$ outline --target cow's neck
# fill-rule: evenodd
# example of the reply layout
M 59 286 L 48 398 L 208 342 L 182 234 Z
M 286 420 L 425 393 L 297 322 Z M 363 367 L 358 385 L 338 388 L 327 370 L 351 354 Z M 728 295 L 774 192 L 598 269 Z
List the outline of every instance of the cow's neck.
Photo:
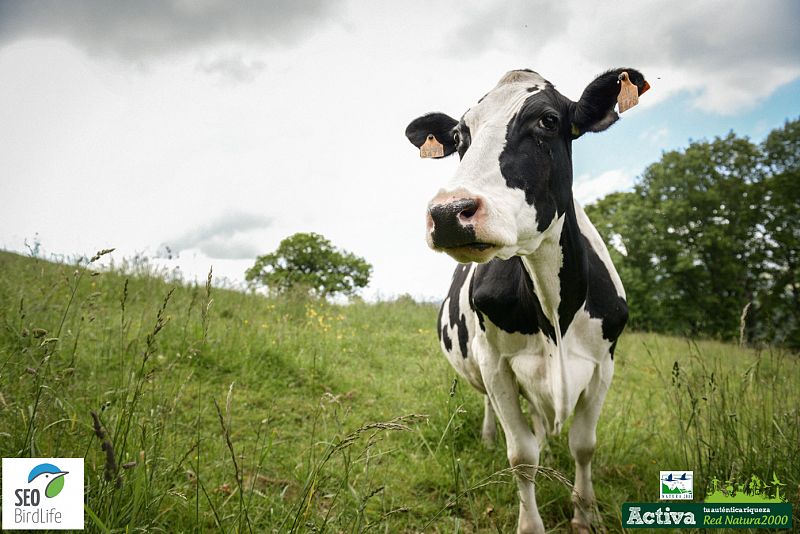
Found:
M 523 257 L 523 262 L 533 282 L 534 290 L 541 304 L 544 314 L 555 328 L 558 339 L 565 333 L 575 314 L 585 301 L 587 288 L 588 269 L 587 256 L 584 243 L 579 230 L 573 204 L 571 202 L 562 215 L 555 220 L 545 233 L 544 239 L 534 252 Z
M 542 307 L 542 311 L 554 327 L 556 349 L 548 355 L 547 361 L 550 389 L 555 411 L 553 431 L 557 433 L 567 419 L 571 408 L 567 372 L 567 352 L 561 338 L 566 332 L 576 312 L 585 301 L 587 284 L 588 266 L 586 252 L 578 227 L 573 203 L 569 207 L 548 230 L 540 246 L 532 253 L 521 258 L 532 280 L 534 289 Z

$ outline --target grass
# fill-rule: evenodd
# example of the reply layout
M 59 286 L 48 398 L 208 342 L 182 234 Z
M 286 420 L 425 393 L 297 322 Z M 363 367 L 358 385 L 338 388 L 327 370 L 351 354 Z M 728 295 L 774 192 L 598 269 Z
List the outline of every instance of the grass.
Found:
M 184 284 L 137 261 L 98 271 L 87 259 L 69 266 L 0 252 L 0 453 L 5 457 L 85 457 L 87 530 L 97 532 L 511 532 L 516 527 L 517 493 L 501 441 L 495 450 L 485 450 L 479 439 L 483 400 L 456 376 L 439 351 L 435 336 L 436 307 L 410 300 L 341 306 L 295 298 L 269 299 L 199 284 Z M 711 480 L 779 479 L 797 514 L 800 497 L 800 365 L 797 356 L 774 350 L 756 351 L 722 343 L 628 332 L 618 345 L 616 375 L 600 421 L 594 471 L 599 511 L 609 532 L 619 531 L 621 503 L 658 500 L 659 469 L 694 469 L 697 498 Z M 536 496 L 547 528 L 564 532 L 572 515 L 569 483 L 574 471 L 565 432 L 544 449 Z

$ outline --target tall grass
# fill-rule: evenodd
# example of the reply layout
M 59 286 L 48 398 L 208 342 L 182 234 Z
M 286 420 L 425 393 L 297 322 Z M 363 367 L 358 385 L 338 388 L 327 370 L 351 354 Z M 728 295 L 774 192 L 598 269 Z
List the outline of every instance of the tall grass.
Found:
M 216 288 L 211 273 L 204 284 L 190 284 L 171 273 L 159 272 L 141 258 L 98 271 L 91 258 L 65 265 L 0 252 L 0 452 L 4 456 L 85 457 L 87 529 L 92 532 L 507 532 L 515 529 L 517 499 L 513 473 L 507 465 L 501 433 L 495 450 L 485 450 L 479 438 L 483 405 L 479 396 L 457 380 L 435 343 L 435 307 L 407 300 L 342 306 L 294 297 L 273 299 Z M 600 515 L 609 531 L 618 531 L 621 502 L 656 500 L 659 469 L 694 469 L 698 494 L 712 478 L 746 480 L 750 475 L 787 484 L 783 492 L 798 506 L 800 422 L 800 368 L 796 356 L 777 351 L 754 351 L 730 345 L 641 334 L 625 334 L 618 348 L 616 375 L 600 423 L 593 471 Z M 565 434 L 548 442 L 537 480 L 537 498 L 546 525 L 557 532 L 567 529 L 572 510 L 569 497 L 574 470 Z
M 731 370 L 730 359 L 724 350 L 702 350 L 694 343 L 687 343 L 688 365 L 675 361 L 669 377 L 662 374 L 660 378 L 664 387 L 670 391 L 672 412 L 681 425 L 672 442 L 683 457 L 683 464 L 694 466 L 696 480 L 702 491 L 709 487 L 713 478 L 725 481 L 749 482 L 754 474 L 762 480 L 769 480 L 800 462 L 800 412 L 797 408 L 799 393 L 796 358 L 779 351 L 758 349 L 748 361 Z

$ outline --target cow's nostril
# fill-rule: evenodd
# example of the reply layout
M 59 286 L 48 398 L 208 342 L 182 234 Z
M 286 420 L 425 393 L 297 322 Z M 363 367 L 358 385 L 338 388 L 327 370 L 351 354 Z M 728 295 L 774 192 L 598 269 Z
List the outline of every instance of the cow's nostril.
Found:
M 477 211 L 477 206 L 473 207 L 471 207 L 460 212 L 460 217 L 464 219 L 470 219 L 474 216 Z
M 473 199 L 466 199 L 462 205 L 459 213 L 459 217 L 463 220 L 468 220 L 475 216 L 475 215 L 479 209 L 480 205 L 478 201 Z

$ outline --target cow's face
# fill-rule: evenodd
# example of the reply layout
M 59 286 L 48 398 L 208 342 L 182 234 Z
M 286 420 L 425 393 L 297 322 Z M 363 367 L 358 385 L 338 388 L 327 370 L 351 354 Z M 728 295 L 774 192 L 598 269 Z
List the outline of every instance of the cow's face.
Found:
M 587 131 L 602 131 L 618 119 L 613 109 L 619 90 L 619 74 L 625 70 L 642 93 L 648 86 L 641 74 L 632 69 L 615 69 L 599 77 L 588 86 L 577 104 L 564 97 L 544 78 L 532 71 L 511 71 L 500 82 L 458 121 L 440 113 L 428 114 L 413 121 L 405 131 L 409 140 L 419 148 L 431 134 L 444 148 L 444 156 L 458 152 L 461 162 L 451 181 L 429 202 L 427 218 L 427 239 L 430 247 L 447 253 L 460 262 L 485 262 L 495 257 L 504 258 L 532 253 L 547 235 L 558 230 L 560 217 L 572 206 L 572 180 L 571 141 Z

